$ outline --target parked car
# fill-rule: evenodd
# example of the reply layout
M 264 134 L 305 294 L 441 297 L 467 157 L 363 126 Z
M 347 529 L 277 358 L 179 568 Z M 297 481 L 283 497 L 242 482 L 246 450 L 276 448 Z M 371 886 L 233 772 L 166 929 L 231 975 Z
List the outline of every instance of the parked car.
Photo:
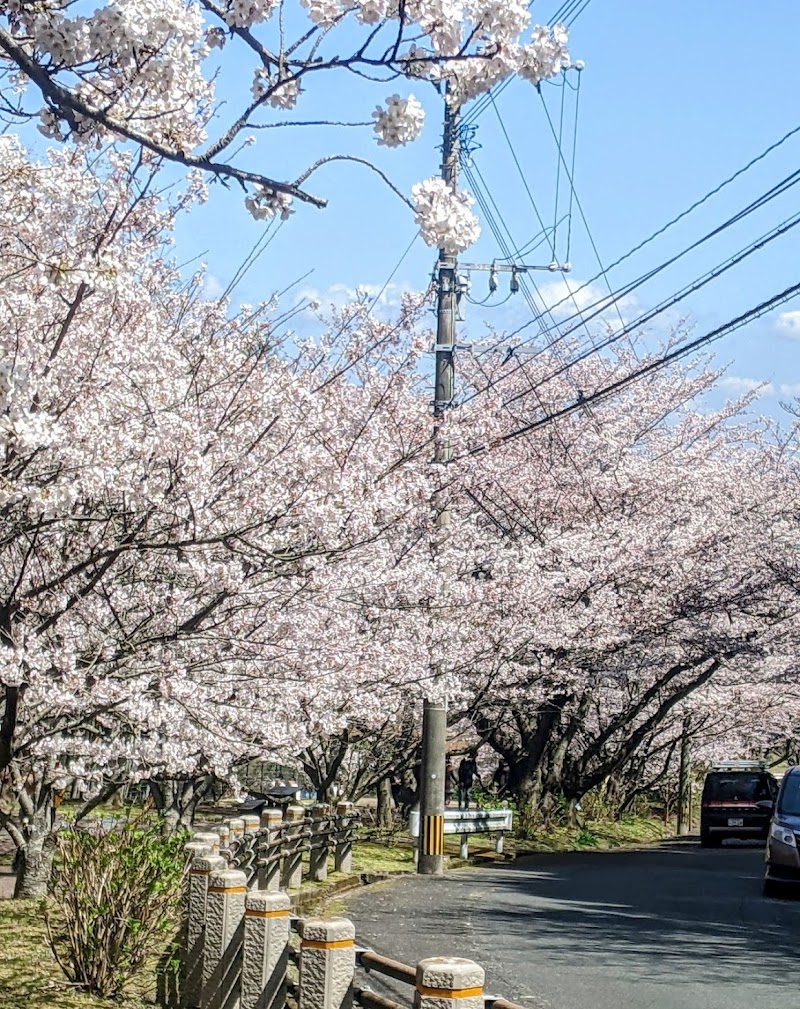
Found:
M 727 761 L 713 766 L 705 779 L 702 796 L 700 829 L 702 847 L 719 846 L 725 838 L 753 839 L 766 839 L 774 801 L 778 791 L 776 778 L 766 770 L 766 765 L 759 762 Z
M 774 808 L 769 828 L 766 852 L 766 869 L 764 881 L 764 892 L 766 896 L 774 896 L 782 893 L 787 886 L 794 884 L 800 892 L 800 767 L 792 767 L 784 775 Z
M 239 806 L 238 813 L 243 814 L 248 813 L 260 815 L 265 807 L 285 808 L 290 805 L 313 797 L 316 793 L 295 782 L 290 784 L 277 784 L 267 787 L 262 791 L 253 790 L 249 792 Z

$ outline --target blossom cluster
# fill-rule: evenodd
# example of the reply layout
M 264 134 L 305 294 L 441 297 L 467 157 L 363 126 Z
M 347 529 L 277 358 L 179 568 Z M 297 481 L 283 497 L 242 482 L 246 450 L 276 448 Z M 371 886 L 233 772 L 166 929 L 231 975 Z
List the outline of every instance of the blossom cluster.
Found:
M 292 203 L 292 197 L 288 194 L 263 186 L 258 186 L 254 192 L 245 199 L 245 205 L 255 220 L 269 220 L 276 216 L 283 220 L 287 220 L 293 212 Z
M 227 0 L 224 16 L 225 21 L 230 27 L 245 28 L 250 28 L 257 24 L 267 21 L 272 15 L 277 5 L 277 0 Z
M 387 99 L 384 107 L 378 106 L 373 113 L 374 125 L 373 129 L 377 136 L 379 145 L 391 147 L 401 146 L 417 139 L 422 130 L 425 116 L 421 103 L 413 95 L 403 98 L 396 94 Z
M 569 66 L 566 28 L 531 26 L 526 0 L 339 0 L 299 0 L 313 27 L 292 41 L 293 21 L 284 10 L 276 27 L 280 43 L 277 49 L 257 34 L 278 17 L 279 0 L 225 0 L 209 6 L 189 0 L 104 0 L 91 12 L 59 0 L 40 3 L 0 4 L 0 13 L 26 57 L 16 61 L 21 72 L 32 58 L 62 91 L 48 93 L 39 113 L 38 130 L 50 140 L 72 140 L 97 147 L 116 133 L 144 144 L 145 149 L 177 161 L 196 154 L 222 110 L 214 107 L 216 78 L 230 69 L 239 74 L 232 46 L 243 47 L 255 61 L 250 91 L 255 104 L 243 98 L 231 124 L 205 149 L 214 153 L 216 176 L 234 170 L 233 140 L 242 130 L 263 125 L 253 114 L 297 107 L 301 83 L 321 69 L 331 72 L 366 59 L 369 66 L 448 88 L 450 99 L 463 104 L 514 73 L 536 85 Z M 378 145 L 397 148 L 419 138 L 424 120 L 423 107 L 415 96 L 396 94 L 371 114 Z M 368 33 L 365 49 L 355 49 L 351 57 L 330 46 L 329 30 L 346 21 Z M 247 210 L 262 219 L 288 214 L 288 204 L 259 191 L 247 197 Z M 440 221 L 422 229 L 432 235 L 446 219 L 463 228 L 471 219 L 460 201 L 452 204 L 450 211 L 424 214 Z M 396 35 L 394 44 L 373 53 L 369 48 L 384 24 Z M 25 72 L 13 74 L 14 88 L 34 87 L 36 78 Z M 464 248 L 470 228 L 441 244 Z M 280 176 L 267 169 L 258 177 L 265 187 Z M 230 156 L 232 165 L 218 163 Z
M 299 94 L 299 84 L 297 80 L 292 78 L 283 81 L 277 80 L 270 75 L 269 71 L 263 68 L 258 68 L 255 73 L 251 90 L 252 97 L 258 100 L 267 96 L 267 102 L 274 108 L 292 109 L 296 105 Z
M 415 220 L 425 243 L 431 247 L 443 249 L 447 255 L 457 255 L 475 242 L 481 233 L 477 219 L 470 209 L 474 202 L 472 196 L 465 192 L 454 193 L 441 177 L 432 177 L 413 186 L 412 195 L 415 211 Z

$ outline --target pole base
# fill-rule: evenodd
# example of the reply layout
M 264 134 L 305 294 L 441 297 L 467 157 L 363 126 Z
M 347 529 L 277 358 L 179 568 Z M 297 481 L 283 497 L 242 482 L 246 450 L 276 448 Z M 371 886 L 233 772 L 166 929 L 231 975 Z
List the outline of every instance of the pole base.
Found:
M 419 853 L 417 861 L 417 874 L 437 876 L 443 876 L 444 872 L 444 857 L 441 855 L 432 855 Z

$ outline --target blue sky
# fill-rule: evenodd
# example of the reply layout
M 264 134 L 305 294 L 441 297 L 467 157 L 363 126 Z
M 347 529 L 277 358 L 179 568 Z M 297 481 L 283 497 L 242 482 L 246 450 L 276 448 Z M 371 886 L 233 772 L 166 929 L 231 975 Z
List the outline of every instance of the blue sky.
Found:
M 668 5 L 629 0 L 593 0 L 572 29 L 570 51 L 587 64 L 582 76 L 575 185 L 602 263 L 611 263 L 798 124 L 796 43 L 800 35 L 800 3 L 782 0 L 757 5 L 749 0 L 674 0 Z M 313 270 L 301 287 L 318 291 L 324 301 L 360 284 L 381 288 L 416 232 L 410 211 L 367 169 L 342 163 L 325 167 L 312 178 L 312 187 L 331 201 L 327 210 L 300 207 L 239 287 L 238 298 L 256 302 Z M 402 190 L 438 171 L 440 105 L 436 94 L 420 88 L 331 78 L 301 100 L 296 116 L 368 119 L 374 105 L 392 91 L 413 92 L 423 101 L 428 116 L 422 140 L 402 150 L 376 149 L 370 130 L 269 130 L 250 155 L 265 172 L 289 178 L 321 154 L 342 150 L 374 158 Z M 800 301 L 751 324 L 715 346 L 719 361 L 731 364 L 727 389 L 732 393 L 757 380 L 770 383 L 762 406 L 771 412 L 799 386 L 800 313 Z M 615 290 L 674 255 L 800 167 L 800 133 L 685 220 L 607 275 Z M 684 302 L 682 309 L 700 334 L 797 281 L 798 228 Z M 524 82 L 513 82 L 496 103 L 541 216 L 549 225 L 554 219 L 557 152 L 539 96 Z M 216 187 L 210 202 L 183 223 L 178 242 L 182 260 L 202 253 L 212 275 L 223 287 L 264 227 L 248 217 L 237 193 Z M 622 307 L 626 319 L 657 303 L 797 211 L 799 185 L 653 279 Z M 518 248 L 526 245 L 540 227 L 492 107 L 477 118 L 475 165 L 487 183 Z M 482 339 L 484 318 L 496 326 L 514 328 L 531 317 L 520 295 L 492 312 L 469 308 L 462 339 Z M 435 255 L 418 240 L 399 267 L 390 290 L 425 287 Z M 577 285 L 598 273 L 597 258 L 574 206 L 571 247 L 572 279 Z M 463 257 L 484 262 L 502 254 L 485 221 L 481 241 Z M 534 20 L 546 22 L 558 6 L 557 0 L 534 0 Z M 545 99 L 556 122 L 560 112 L 561 90 L 544 86 Z M 545 296 L 553 300 L 558 278 L 544 274 Z M 484 297 L 486 276 L 474 278 L 473 296 Z M 567 124 L 574 109 L 574 92 L 566 92 Z M 546 264 L 551 254 L 543 247 L 532 259 Z M 567 210 L 565 180 L 561 179 L 562 212 Z M 562 226 L 559 251 L 565 252 L 566 226 Z M 664 335 L 664 326 L 654 326 L 652 340 Z M 585 295 L 605 290 L 600 280 Z M 237 83 L 249 87 L 249 71 Z

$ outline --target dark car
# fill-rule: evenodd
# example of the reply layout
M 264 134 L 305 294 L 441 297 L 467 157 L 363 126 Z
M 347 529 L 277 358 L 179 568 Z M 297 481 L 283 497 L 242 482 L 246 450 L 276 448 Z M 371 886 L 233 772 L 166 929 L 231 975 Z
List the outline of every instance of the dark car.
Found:
M 764 881 L 764 893 L 768 896 L 775 896 L 783 892 L 791 884 L 800 892 L 800 767 L 792 767 L 784 775 L 775 805 L 769 829 L 766 853 L 766 871 Z
M 266 807 L 285 808 L 290 805 L 298 802 L 305 797 L 314 797 L 312 793 L 299 784 L 293 784 L 269 786 L 262 791 L 250 791 L 244 801 L 240 803 L 238 812 L 242 814 L 249 813 L 260 815 Z
M 727 838 L 752 839 L 764 839 L 767 835 L 774 801 L 778 791 L 777 780 L 759 764 L 732 761 L 713 767 L 706 777 L 701 800 L 701 844 L 705 847 L 718 846 Z

